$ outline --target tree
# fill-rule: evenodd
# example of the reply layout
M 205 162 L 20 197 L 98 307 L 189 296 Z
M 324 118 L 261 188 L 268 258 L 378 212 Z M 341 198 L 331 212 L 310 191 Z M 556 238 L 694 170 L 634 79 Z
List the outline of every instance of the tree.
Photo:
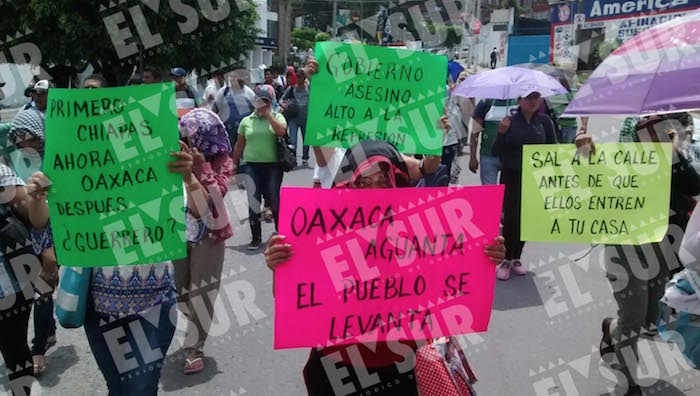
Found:
M 614 42 L 608 41 L 603 41 L 599 43 L 596 47 L 592 57 L 592 63 L 596 68 L 603 61 L 616 49 L 622 44 L 622 40 L 618 39 Z
M 445 31 L 445 40 L 443 44 L 446 48 L 451 49 L 461 45 L 462 41 L 463 28 L 452 25 L 441 25 L 440 28 L 441 30 Z
M 320 32 L 316 35 L 315 40 L 316 42 L 329 41 L 331 38 L 330 34 L 325 32 Z
M 299 51 L 307 50 L 313 48 L 314 46 L 317 35 L 319 33 L 316 29 L 312 28 L 295 28 L 291 33 L 291 41 L 293 45 L 297 47 Z
M 212 67 L 229 66 L 254 46 L 258 30 L 256 26 L 258 18 L 253 1 L 221 1 L 217 2 L 188 0 L 179 2 L 152 2 L 130 1 L 107 9 L 98 2 L 90 0 L 26 0 L 6 2 L 1 6 L 11 9 L 8 15 L 4 7 L 1 14 L 13 17 L 11 21 L 2 21 L 5 30 L 33 31 L 25 39 L 36 44 L 40 49 L 42 66 L 50 64 L 67 64 L 78 65 L 89 63 L 101 70 L 112 83 L 122 83 L 134 66 L 139 64 L 138 55 L 143 54 L 142 64 L 167 69 L 178 65 L 189 70 L 202 68 L 208 71 Z

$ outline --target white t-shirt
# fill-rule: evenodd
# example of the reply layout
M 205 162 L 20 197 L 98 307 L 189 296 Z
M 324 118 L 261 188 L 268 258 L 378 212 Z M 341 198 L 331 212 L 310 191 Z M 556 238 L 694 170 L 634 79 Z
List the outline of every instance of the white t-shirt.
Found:
M 217 86 L 217 84 L 213 81 L 211 81 L 207 86 L 204 91 L 203 100 L 207 102 L 207 109 L 212 110 L 215 101 L 216 95 L 221 88 Z M 214 98 L 214 100 L 210 100 L 210 96 Z
M 314 169 L 314 181 L 319 181 L 322 188 L 331 188 L 334 183 L 335 176 L 341 165 L 347 149 L 341 148 L 335 148 L 332 156 L 327 159 L 327 164 L 325 167 L 321 167 L 317 164 Z

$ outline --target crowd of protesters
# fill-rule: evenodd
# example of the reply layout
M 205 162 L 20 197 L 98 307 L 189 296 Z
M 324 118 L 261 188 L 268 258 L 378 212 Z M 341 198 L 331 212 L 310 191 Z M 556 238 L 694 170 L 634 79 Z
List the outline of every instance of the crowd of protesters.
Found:
M 182 174 L 186 189 L 188 257 L 169 263 L 93 268 L 90 273 L 89 297 L 84 326 L 89 345 L 111 394 L 156 395 L 162 362 L 175 334 L 174 306 L 186 317 L 183 374 L 196 374 L 204 369 L 204 345 L 209 335 L 224 264 L 226 240 L 234 236 L 224 199 L 232 185 L 240 182 L 246 190 L 251 239 L 247 249 L 258 250 L 264 242 L 262 228 L 267 209 L 276 231 L 279 220 L 280 191 L 284 173 L 278 162 L 277 139 L 288 135 L 296 158 L 301 150 L 301 166 L 309 166 L 311 150 L 315 155 L 313 187 L 367 189 L 457 185 L 459 173 L 457 157 L 468 147 L 470 172 L 480 172 L 481 185 L 504 184 L 503 233 L 483 250 L 495 267 L 495 276 L 502 281 L 527 274 L 529 268 L 521 259 L 524 243 L 520 237 L 522 166 L 522 147 L 527 144 L 575 143 L 592 150 L 593 142 L 587 131 L 587 120 L 558 118 L 569 97 L 544 99 L 536 90 L 524 92 L 515 100 L 465 98 L 451 95 L 452 90 L 469 76 L 466 71 L 449 84 L 444 116 L 440 121 L 445 133 L 442 155 L 418 158 L 399 153 L 390 143 L 370 140 L 348 149 L 312 147 L 297 143 L 306 136 L 311 83 L 319 65 L 312 58 L 303 68 L 265 69 L 263 82 L 251 86 L 243 72 L 214 73 L 202 93 L 188 82 L 188 71 L 178 66 L 168 72 L 175 86 L 181 151 L 172 152 L 168 170 Z M 25 247 L 3 257 L 0 273 L 0 303 L 13 296 L 11 304 L 1 305 L 0 347 L 15 395 L 30 392 L 22 378 L 40 376 L 50 369 L 45 354 L 58 341 L 52 296 L 59 283 L 59 270 L 49 220 L 46 198 L 49 180 L 41 171 L 45 141 L 45 119 L 48 91 L 54 86 L 47 80 L 36 80 L 26 92 L 32 99 L 9 124 L 0 125 L 0 138 L 18 149 L 0 164 L 0 190 L 14 190 L 13 199 L 0 207 L 1 219 L 17 228 L 8 234 L 0 229 L 0 245 L 15 247 L 14 235 Z M 631 373 L 635 366 L 619 352 L 627 345 L 636 350 L 636 336 L 656 321 L 665 284 L 673 271 L 665 260 L 660 271 L 643 278 L 634 272 L 647 249 L 667 250 L 676 245 L 666 240 L 661 243 L 635 247 L 637 256 L 622 251 L 621 246 L 605 246 L 605 261 L 618 263 L 605 268 L 619 306 L 618 317 L 603 320 L 602 356 L 617 355 L 629 386 L 626 395 L 642 394 Z M 696 171 L 698 156 L 691 148 L 692 117 L 682 114 L 627 119 L 619 141 L 672 141 L 675 156 L 669 223 L 684 231 L 692 211 L 690 196 L 700 194 L 700 177 Z M 321 358 L 333 356 L 336 366 L 345 368 L 355 384 L 367 370 L 377 373 L 383 382 L 396 382 L 396 388 L 372 394 L 418 394 L 413 371 L 399 372 L 395 367 L 416 350 L 415 342 L 406 342 L 400 347 L 384 342 L 370 348 L 359 344 L 364 367 L 348 358 L 347 346 L 312 350 L 303 372 L 309 395 L 334 394 Z M 127 340 L 136 338 L 133 328 L 141 329 L 152 350 L 161 351 L 155 360 L 133 351 L 139 366 L 157 367 L 126 378 L 112 354 L 104 333 L 121 327 Z M 269 239 L 263 256 L 271 271 L 289 260 L 295 248 L 275 232 Z M 36 283 L 13 277 L 8 262 L 27 251 L 41 265 Z M 159 69 L 145 66 L 140 75 L 131 76 L 126 85 L 159 83 L 163 75 Z M 98 74 L 87 77 L 81 84 L 82 89 L 109 87 L 109 83 Z M 697 250 L 696 234 L 683 239 L 688 251 Z M 28 328 L 32 309 L 34 337 L 29 348 Z M 620 278 L 631 279 L 622 290 L 614 286 Z M 31 166 L 9 167 L 20 159 Z M 195 298 L 202 298 L 204 310 L 195 307 Z M 679 256 L 678 249 L 658 257 Z M 160 318 L 155 326 L 152 317 Z

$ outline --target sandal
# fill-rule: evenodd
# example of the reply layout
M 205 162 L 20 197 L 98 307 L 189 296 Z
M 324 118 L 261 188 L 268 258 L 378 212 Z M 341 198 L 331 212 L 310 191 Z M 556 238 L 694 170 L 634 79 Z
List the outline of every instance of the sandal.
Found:
M 45 356 L 41 355 L 34 355 L 33 357 L 32 355 L 33 365 L 33 373 L 35 377 L 38 377 L 42 375 L 46 372 L 47 368 L 47 364 Z
M 204 368 L 203 357 L 197 357 L 192 359 L 188 358 L 185 359 L 184 374 L 188 375 L 197 373 L 202 371 Z

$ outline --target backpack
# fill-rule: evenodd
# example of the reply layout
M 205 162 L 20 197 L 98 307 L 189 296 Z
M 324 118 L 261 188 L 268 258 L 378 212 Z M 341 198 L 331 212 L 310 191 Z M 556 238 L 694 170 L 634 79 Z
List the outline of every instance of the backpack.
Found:
M 291 95 L 288 99 L 287 98 L 284 102 L 286 110 L 284 112 L 284 116 L 288 119 L 296 117 L 298 115 L 299 111 L 298 105 L 294 96 L 295 92 L 295 86 L 292 86 L 289 88 Z

